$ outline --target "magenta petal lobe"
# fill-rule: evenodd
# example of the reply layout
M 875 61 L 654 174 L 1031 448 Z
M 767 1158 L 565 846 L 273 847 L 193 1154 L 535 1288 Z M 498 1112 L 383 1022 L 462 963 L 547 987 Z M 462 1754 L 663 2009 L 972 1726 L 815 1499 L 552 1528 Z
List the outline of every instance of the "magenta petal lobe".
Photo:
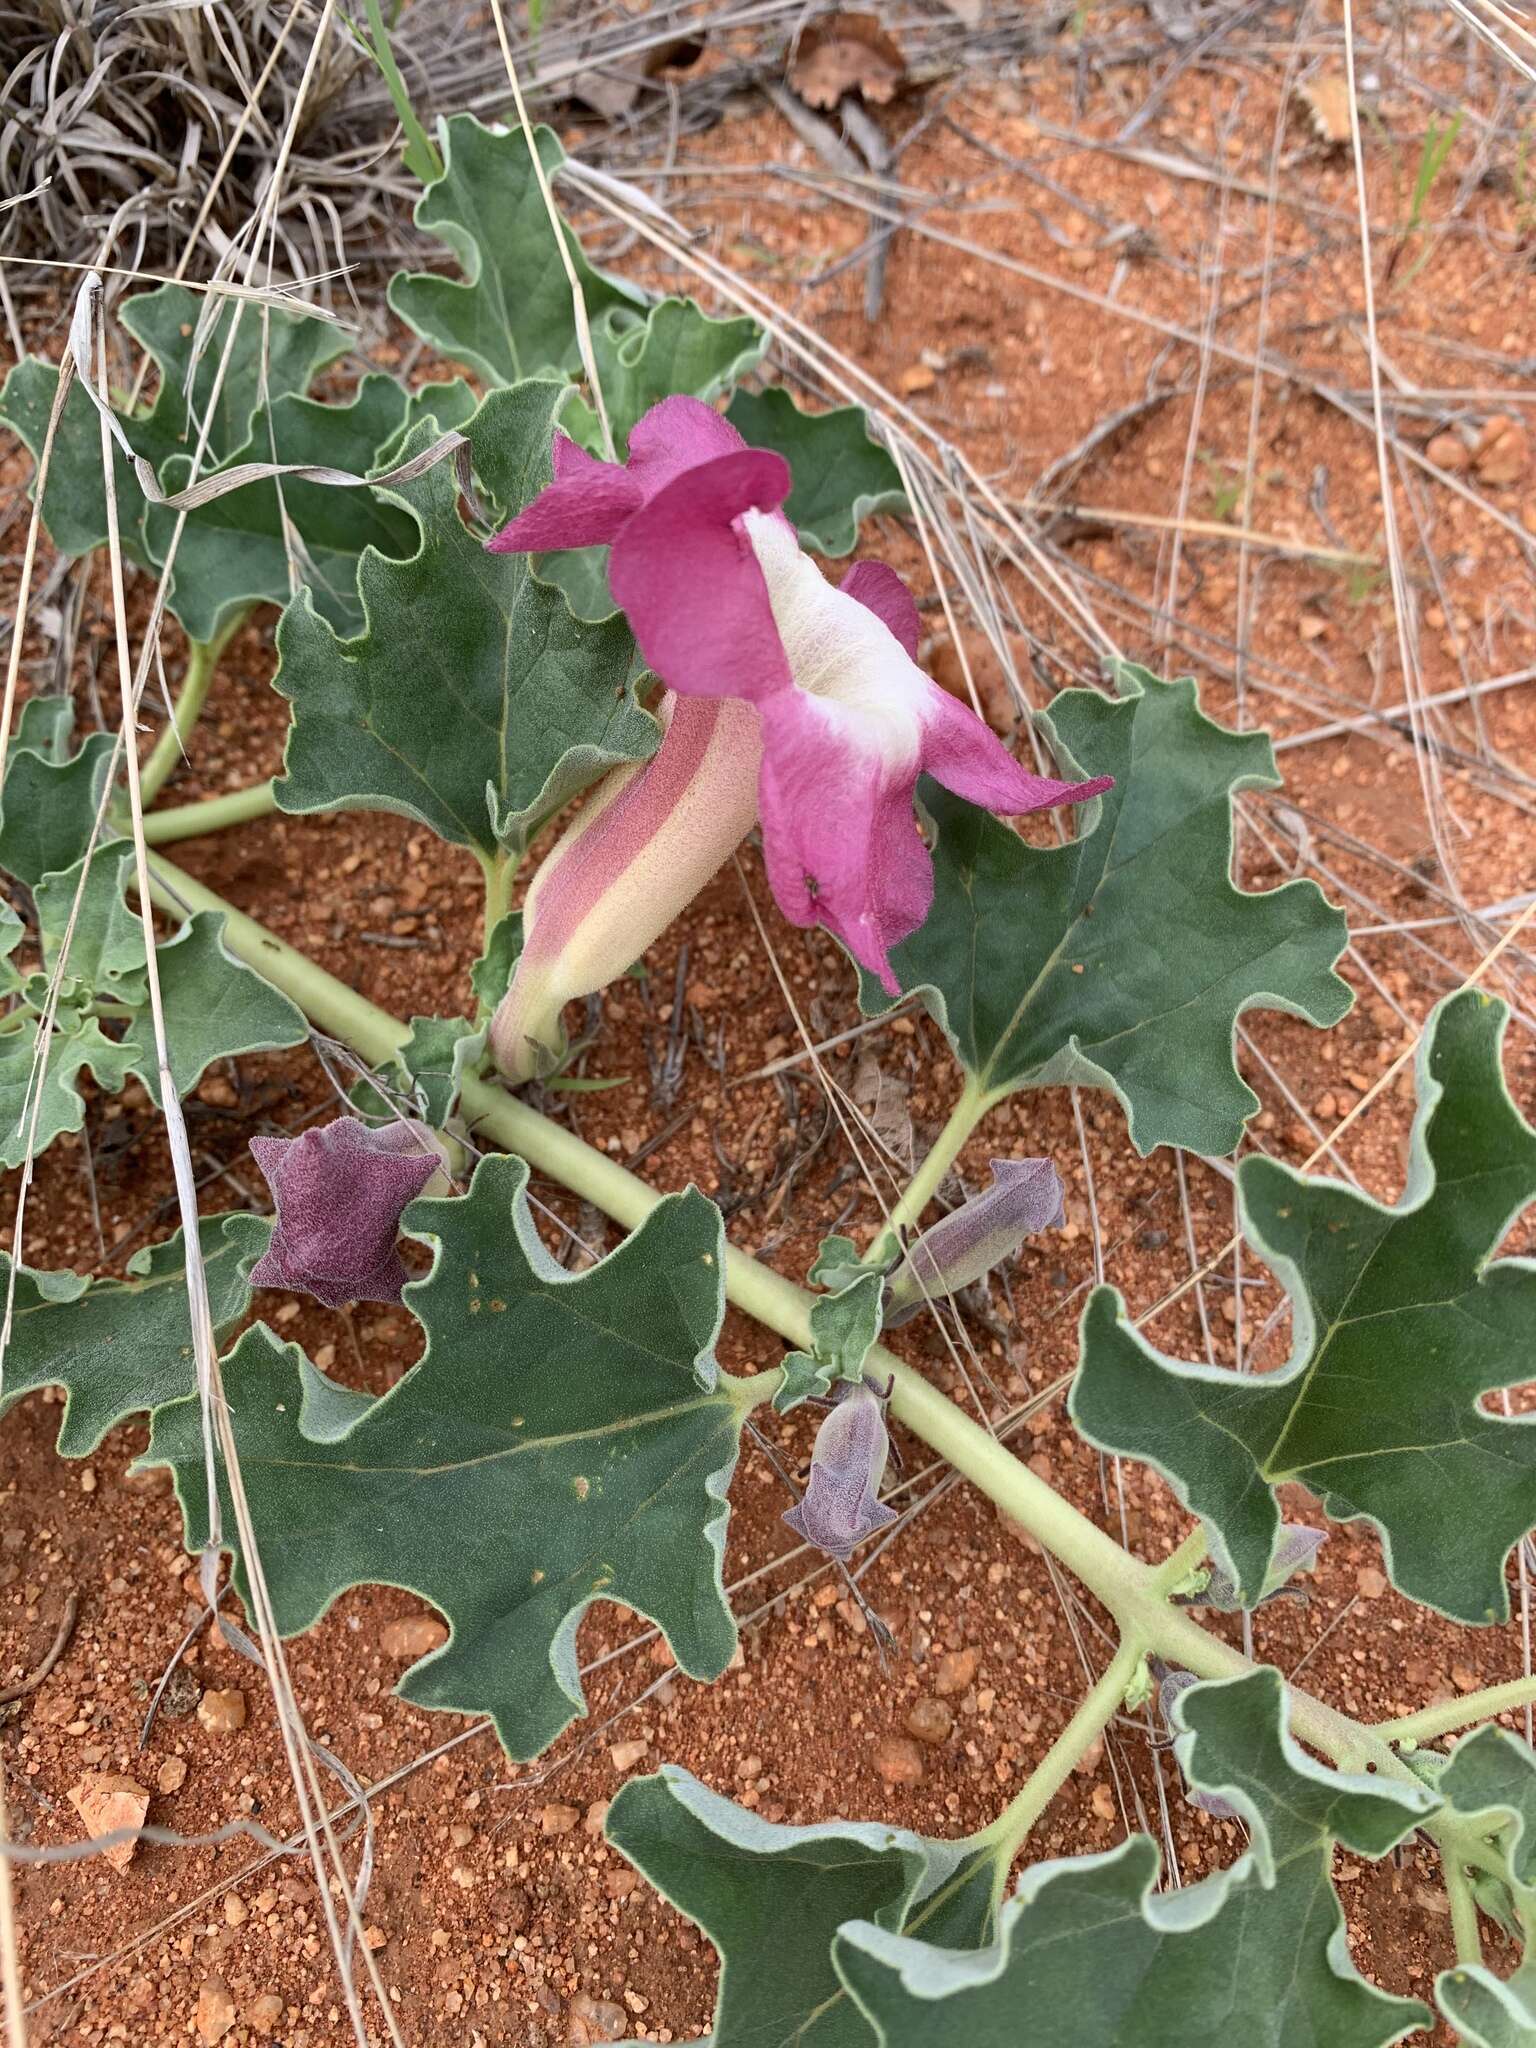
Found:
M 310 1293 L 331 1308 L 356 1300 L 398 1301 L 409 1274 L 396 1248 L 401 1214 L 443 1164 L 425 1128 L 402 1121 L 375 1130 L 355 1117 L 342 1117 L 292 1139 L 261 1137 L 251 1140 L 252 1152 L 272 1191 L 277 1213 L 271 1245 L 252 1273 L 252 1285 L 289 1288 Z

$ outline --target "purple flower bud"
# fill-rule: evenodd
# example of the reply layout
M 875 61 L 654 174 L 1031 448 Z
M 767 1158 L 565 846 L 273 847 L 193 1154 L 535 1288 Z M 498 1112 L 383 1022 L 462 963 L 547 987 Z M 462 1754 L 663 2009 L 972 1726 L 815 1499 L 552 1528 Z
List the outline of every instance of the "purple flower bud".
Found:
M 1047 1159 L 990 1161 L 994 1184 L 918 1237 L 891 1282 L 886 1296 L 885 1325 L 892 1328 L 908 1320 L 928 1300 L 957 1293 L 1013 1253 L 1026 1237 L 1063 1221 L 1063 1186 L 1054 1165 Z
M 1326 1533 L 1306 1525 L 1284 1523 L 1281 1527 L 1279 1539 L 1256 1605 L 1261 1605 L 1289 1589 L 1289 1580 L 1314 1567 L 1319 1550 L 1326 1540 Z M 1207 1585 L 1203 1591 L 1179 1604 L 1207 1606 L 1223 1612 L 1239 1612 L 1243 1606 L 1236 1583 L 1229 1571 L 1219 1563 L 1212 1567 Z
M 444 1163 L 425 1126 L 402 1120 L 375 1129 L 355 1117 L 345 1116 L 293 1139 L 257 1137 L 250 1147 L 273 1193 L 277 1214 L 271 1246 L 251 1274 L 252 1286 L 301 1289 L 333 1309 L 353 1300 L 398 1302 L 409 1274 L 396 1247 L 401 1214 Z
M 1172 1732 L 1177 1727 L 1173 1719 L 1173 1708 L 1178 1698 L 1187 1690 L 1200 1682 L 1194 1673 L 1180 1668 L 1166 1668 L 1158 1689 L 1158 1708 L 1162 1719 Z M 1236 1809 L 1223 1799 L 1187 1785 L 1187 1794 L 1190 1804 L 1216 1818 L 1236 1818 Z
M 820 1426 L 813 1452 L 809 1483 L 802 1501 L 782 1518 L 796 1533 L 831 1557 L 846 1561 L 859 1541 L 896 1521 L 896 1513 L 877 1499 L 889 1449 L 883 1404 L 869 1383 L 843 1383 L 839 1400 Z

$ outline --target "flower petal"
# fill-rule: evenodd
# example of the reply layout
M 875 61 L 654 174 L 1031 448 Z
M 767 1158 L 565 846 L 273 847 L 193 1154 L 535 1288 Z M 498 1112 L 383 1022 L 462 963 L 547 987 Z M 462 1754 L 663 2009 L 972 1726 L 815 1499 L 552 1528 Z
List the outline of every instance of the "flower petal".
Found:
M 406 1121 L 374 1129 L 346 1115 L 292 1140 L 258 1136 L 250 1147 L 273 1193 L 277 1215 L 271 1246 L 251 1274 L 253 1285 L 302 1289 L 333 1308 L 354 1300 L 398 1301 L 408 1273 L 396 1249 L 400 1215 L 442 1166 L 442 1155 L 422 1127 Z
M 797 925 L 825 924 L 892 995 L 900 992 L 888 960 L 889 949 L 921 925 L 932 902 L 932 863 L 917 831 L 911 804 L 918 765 L 914 749 L 884 752 L 879 743 L 889 732 L 871 731 L 837 702 L 793 689 L 761 704 L 764 740 L 759 795 L 765 862 L 771 886 L 782 913 Z
M 731 696 L 753 701 L 789 688 L 791 679 L 763 575 L 751 545 L 734 524 L 748 511 L 770 516 L 788 495 L 792 483 L 787 463 L 773 452 L 745 448 L 710 459 L 665 483 L 628 522 L 612 548 L 608 586 L 626 615 L 648 663 L 670 688 L 688 695 Z
M 956 795 L 1002 815 L 1014 815 L 1086 800 L 1113 786 L 1113 778 L 1102 777 L 1073 785 L 1036 775 L 1021 766 L 998 737 L 971 710 L 933 683 L 923 707 L 922 768 Z
M 563 434 L 555 435 L 553 457 L 554 481 L 485 544 L 489 552 L 508 553 L 558 550 L 612 542 L 643 501 L 641 486 L 624 468 L 594 459 Z
M 891 631 L 910 659 L 915 662 L 921 637 L 920 613 L 909 589 L 899 574 L 882 561 L 866 560 L 855 564 L 842 579 L 837 588 L 874 613 Z
M 711 406 L 692 396 L 675 394 L 658 402 L 641 417 L 629 435 L 628 471 L 640 484 L 646 501 L 681 474 L 726 455 L 743 451 L 748 446 L 737 429 Z

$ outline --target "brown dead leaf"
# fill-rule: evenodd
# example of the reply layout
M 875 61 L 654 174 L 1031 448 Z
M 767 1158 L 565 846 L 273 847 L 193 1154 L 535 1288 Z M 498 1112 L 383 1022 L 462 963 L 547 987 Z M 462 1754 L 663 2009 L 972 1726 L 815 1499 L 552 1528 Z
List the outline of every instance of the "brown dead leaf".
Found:
M 1347 144 L 1351 137 L 1351 106 L 1347 80 L 1343 73 L 1325 73 L 1301 83 L 1298 90 L 1308 110 L 1314 129 L 1320 140 L 1332 145 Z
M 801 34 L 788 71 L 789 85 L 810 108 L 832 110 L 846 93 L 855 92 L 868 102 L 886 105 L 894 96 L 906 73 L 905 60 L 899 47 L 873 14 L 840 10 L 810 23 Z
M 97 1840 L 120 1830 L 141 1828 L 146 1818 L 150 1795 L 132 1779 L 116 1773 L 86 1772 L 68 1795 L 92 1840 Z M 101 1852 L 105 1861 L 119 1872 L 126 1869 L 137 1848 L 136 1838 L 119 1842 Z

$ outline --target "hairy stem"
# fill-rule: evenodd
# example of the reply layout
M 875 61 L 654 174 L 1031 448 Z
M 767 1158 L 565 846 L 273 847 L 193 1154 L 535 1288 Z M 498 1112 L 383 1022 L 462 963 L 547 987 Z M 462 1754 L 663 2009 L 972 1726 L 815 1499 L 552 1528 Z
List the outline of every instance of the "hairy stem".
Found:
M 1474 1692 L 1453 1700 L 1440 1702 L 1408 1715 L 1375 1724 L 1374 1733 L 1396 1744 L 1427 1741 L 1536 1702 L 1536 1677 L 1528 1676 Z
M 869 1354 L 868 1371 L 894 1382 L 889 1411 L 1040 1542 L 1112 1612 L 1124 1636 L 1204 1679 L 1242 1676 L 1253 1668 L 1250 1661 L 1167 1600 L 1169 1568 L 1187 1571 L 1194 1535 L 1156 1569 L 1132 1557 L 914 1369 L 877 1344 Z M 408 1038 L 410 1030 L 159 855 L 151 861 L 152 893 L 164 908 L 223 912 L 226 947 L 295 1000 L 318 1026 L 347 1042 L 371 1064 L 384 1064 Z M 470 1077 L 462 1088 L 462 1113 L 476 1133 L 492 1139 L 632 1229 L 640 1225 L 663 1198 L 638 1177 L 497 1085 Z M 1293 1734 L 1346 1770 L 1372 1770 L 1397 1783 L 1420 1783 L 1382 1736 L 1292 1685 L 1289 1690 Z M 811 1348 L 810 1312 L 816 1297 L 735 1247 L 726 1248 L 726 1294 L 733 1303 L 798 1347 Z M 1436 1815 L 1425 1828 L 1447 1847 L 1466 1831 L 1457 1816 Z M 778 1382 L 776 1372 L 757 1376 L 763 1400 Z
M 261 783 L 223 795 L 151 812 L 144 819 L 145 839 L 151 845 L 165 844 L 210 833 L 269 815 L 276 810 L 275 781 L 269 779 Z
M 1442 1849 L 1442 1872 L 1451 1911 L 1451 1921 L 1457 1959 L 1462 1966 L 1480 1966 L 1483 1960 L 1477 1908 L 1469 1875 L 1456 1855 Z
M 248 612 L 241 610 L 209 642 L 191 641 L 185 677 L 170 721 L 157 740 L 140 775 L 142 801 L 146 811 L 183 758 L 186 740 L 198 721 L 224 649 L 245 620 Z
M 504 852 L 494 856 L 479 855 L 485 881 L 484 930 L 484 948 L 488 950 L 497 925 L 509 910 L 512 887 L 519 865 L 517 857 Z
M 1134 1633 L 1127 1633 L 1105 1671 L 1015 1797 L 980 1836 L 995 1845 L 997 1857 L 993 1896 L 994 1912 L 1004 1895 L 1009 1868 L 1039 1817 L 1118 1710 L 1145 1655 L 1146 1646 Z
M 990 1106 L 990 1099 L 975 1078 L 969 1075 L 939 1135 L 909 1185 L 891 1211 L 880 1243 L 869 1252 L 870 1264 L 888 1263 L 901 1252 L 901 1231 L 918 1223 L 925 1208 L 943 1183 L 959 1153 Z

